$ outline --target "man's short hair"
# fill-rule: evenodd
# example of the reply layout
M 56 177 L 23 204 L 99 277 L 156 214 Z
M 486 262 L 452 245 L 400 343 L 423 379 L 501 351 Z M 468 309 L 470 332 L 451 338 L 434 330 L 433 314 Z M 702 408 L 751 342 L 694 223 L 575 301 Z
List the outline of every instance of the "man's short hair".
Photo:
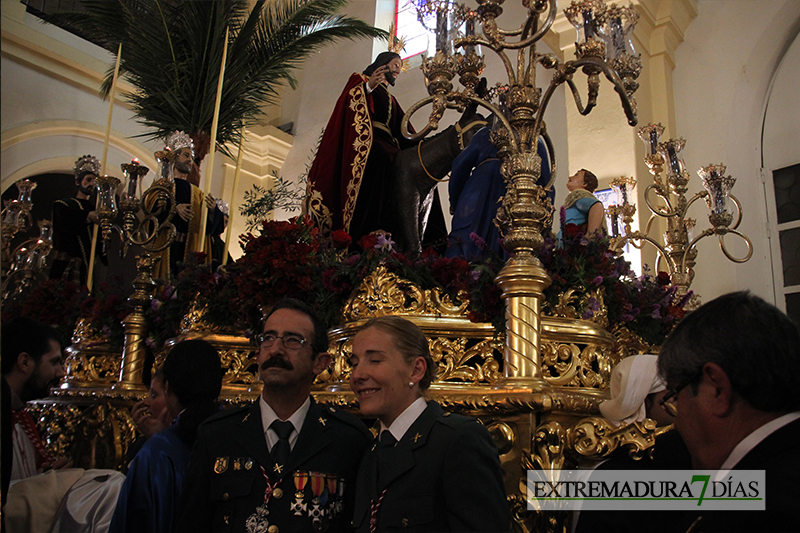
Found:
M 427 367 L 425 375 L 419 384 L 421 390 L 427 390 L 436 377 L 439 365 L 432 359 L 427 338 L 420 328 L 412 322 L 399 316 L 383 316 L 371 319 L 361 328 L 362 331 L 371 327 L 377 328 L 391 336 L 397 348 L 409 364 L 419 357 L 424 357 Z
M 50 341 L 54 339 L 61 347 L 61 340 L 59 334 L 53 327 L 38 321 L 25 317 L 17 317 L 2 325 L 2 336 L 0 348 L 2 355 L 2 375 L 9 374 L 13 369 L 20 353 L 26 352 L 34 361 L 38 365 L 43 355 L 50 350 Z
M 280 309 L 288 309 L 297 311 L 308 316 L 311 320 L 314 328 L 313 337 L 311 340 L 311 346 L 314 357 L 318 354 L 328 351 L 328 342 L 327 331 L 316 313 L 310 306 L 299 300 L 292 298 L 285 298 L 276 303 L 265 317 L 264 322 L 276 311 Z
M 776 307 L 746 291 L 725 294 L 705 304 L 685 317 L 668 337 L 662 346 L 658 361 L 659 372 L 671 387 L 696 383 L 705 363 L 712 362 L 720 366 L 728 376 L 734 391 L 754 408 L 766 412 L 790 412 L 800 409 L 800 397 L 797 393 L 795 380 L 800 373 L 800 334 L 792 321 Z
M 597 189 L 598 185 L 598 178 L 590 171 L 586 169 L 579 170 L 584 173 L 583 178 L 585 189 L 589 192 L 593 193 Z

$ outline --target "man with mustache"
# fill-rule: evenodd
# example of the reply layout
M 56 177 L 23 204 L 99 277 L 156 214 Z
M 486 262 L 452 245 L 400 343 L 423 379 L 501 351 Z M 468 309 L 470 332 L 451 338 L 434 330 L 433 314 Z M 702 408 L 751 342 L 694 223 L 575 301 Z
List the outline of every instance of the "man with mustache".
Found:
M 255 337 L 258 347 L 256 357 L 263 388 L 259 399 L 250 406 L 226 411 L 210 419 L 200 428 L 193 452 L 176 530 L 180 532 L 227 531 L 305 532 L 320 531 L 351 531 L 354 482 L 359 461 L 372 439 L 364 423 L 354 416 L 330 407 L 319 406 L 309 395 L 314 378 L 328 368 L 331 360 L 326 331 L 309 307 L 297 300 L 287 299 L 277 303 L 266 318 L 262 334 Z

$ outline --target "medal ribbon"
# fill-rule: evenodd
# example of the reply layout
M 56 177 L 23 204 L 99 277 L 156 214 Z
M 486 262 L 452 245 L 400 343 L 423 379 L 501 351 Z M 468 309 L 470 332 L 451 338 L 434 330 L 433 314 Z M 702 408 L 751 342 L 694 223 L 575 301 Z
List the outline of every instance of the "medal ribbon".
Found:
M 377 502 L 373 500 L 370 501 L 370 514 L 369 533 L 376 533 L 377 529 L 377 516 L 383 500 L 387 491 L 388 490 L 384 489 L 381 494 Z
M 268 476 L 264 467 L 260 465 L 261 471 L 267 485 L 265 490 L 264 501 L 264 505 L 267 505 L 272 495 L 273 491 L 278 485 L 281 481 L 282 478 L 277 480 L 271 484 Z

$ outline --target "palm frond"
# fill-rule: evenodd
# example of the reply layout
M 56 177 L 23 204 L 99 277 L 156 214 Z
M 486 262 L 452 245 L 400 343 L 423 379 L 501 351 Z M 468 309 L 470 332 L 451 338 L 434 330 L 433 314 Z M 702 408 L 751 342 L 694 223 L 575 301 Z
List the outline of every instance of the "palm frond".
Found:
M 237 145 L 244 127 L 256 123 L 267 104 L 275 104 L 282 83 L 296 87 L 294 71 L 313 53 L 325 46 L 342 39 L 389 38 L 387 33 L 360 20 L 339 14 L 350 0 L 258 0 L 251 5 L 250 0 L 80 0 L 87 13 L 66 13 L 49 17 L 46 21 L 87 37 L 115 54 L 120 43 L 123 47 L 119 73 L 136 89 L 125 97 L 133 107 L 137 120 L 149 131 L 142 136 L 150 139 L 161 138 L 176 129 L 187 131 L 194 137 L 210 136 L 226 30 L 230 31 L 217 135 L 217 148 L 226 153 L 225 144 Z M 107 73 L 100 94 L 105 97 L 111 88 L 113 67 Z

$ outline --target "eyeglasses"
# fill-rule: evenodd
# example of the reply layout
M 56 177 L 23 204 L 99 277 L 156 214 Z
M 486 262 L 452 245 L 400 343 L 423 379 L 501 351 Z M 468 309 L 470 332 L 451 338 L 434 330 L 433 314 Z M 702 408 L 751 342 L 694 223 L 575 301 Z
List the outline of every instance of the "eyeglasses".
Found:
M 271 333 L 265 333 L 255 336 L 254 340 L 260 348 L 271 348 L 279 338 L 282 342 L 284 347 L 289 350 L 296 351 L 302 349 L 307 340 L 300 335 L 290 334 L 282 336 L 278 336 Z
M 677 395 L 687 386 L 696 381 L 702 375 L 702 371 L 695 374 L 692 378 L 680 385 L 669 390 L 669 392 L 660 400 L 659 404 L 669 415 L 673 417 L 677 416 L 677 404 L 676 406 Z

